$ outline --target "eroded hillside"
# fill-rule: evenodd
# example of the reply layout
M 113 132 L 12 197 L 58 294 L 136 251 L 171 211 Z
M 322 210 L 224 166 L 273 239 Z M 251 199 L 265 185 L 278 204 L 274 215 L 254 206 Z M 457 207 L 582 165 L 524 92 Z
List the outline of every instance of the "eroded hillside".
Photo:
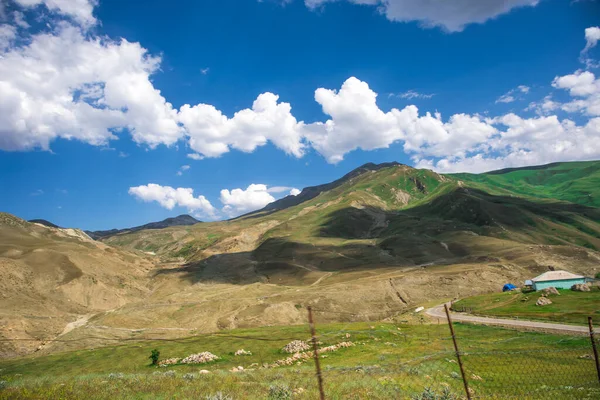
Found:
M 135 255 L 92 240 L 80 230 L 54 228 L 25 221 L 8 214 L 0 213 L 0 321 L 0 338 L 19 340 L 0 343 L 0 358 L 29 352 L 44 345 L 45 341 L 52 339 L 98 312 L 115 309 L 148 294 L 148 274 L 154 264 Z

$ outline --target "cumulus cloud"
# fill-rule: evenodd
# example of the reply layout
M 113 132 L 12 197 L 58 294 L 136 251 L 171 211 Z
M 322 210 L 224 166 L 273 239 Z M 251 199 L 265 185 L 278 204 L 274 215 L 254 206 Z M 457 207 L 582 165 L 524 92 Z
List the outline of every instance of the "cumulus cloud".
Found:
M 510 103 L 515 101 L 516 100 L 521 99 L 520 94 L 525 94 L 529 93 L 530 89 L 529 87 L 524 85 L 521 85 L 516 88 L 509 91 L 503 95 L 499 97 L 496 101 L 496 103 Z
M 524 119 L 513 114 L 509 114 L 493 121 L 509 128 L 500 133 L 490 145 L 490 150 L 461 158 L 446 157 L 436 161 L 429 159 L 418 160 L 416 166 L 420 168 L 429 168 L 444 172 L 481 172 L 510 167 L 518 167 L 543 164 L 552 162 L 596 159 L 600 158 L 600 118 L 591 119 L 585 126 L 577 126 L 573 121 L 567 120 L 561 121 L 555 116 Z
M 228 152 L 232 148 L 246 152 L 251 152 L 270 141 L 278 148 L 296 157 L 301 157 L 304 153 L 304 147 L 296 118 L 291 113 L 291 107 L 289 103 L 279 102 L 279 96 L 271 93 L 262 93 L 254 102 L 251 109 L 245 109 L 238 112 L 230 119 L 212 105 L 200 104 L 193 106 L 187 104 L 181 107 L 179 114 L 179 120 L 184 126 L 189 137 L 189 144 L 192 150 L 206 157 L 217 157 Z
M 276 200 L 268 191 L 267 185 L 261 184 L 250 184 L 246 190 L 238 188 L 230 191 L 226 189 L 221 190 L 220 196 L 220 200 L 224 205 L 222 211 L 230 217 L 238 216 L 245 213 L 260 209 L 272 202 Z
M 154 147 L 160 144 L 173 145 L 182 135 L 182 130 L 177 121 L 177 113 L 152 84 L 149 76 L 156 71 L 160 62 L 159 58 L 150 56 L 139 44 L 122 40 L 117 42 L 102 38 L 89 38 L 78 28 L 64 23 L 56 32 L 35 34 L 26 46 L 7 49 L 0 56 L 0 149 L 7 150 L 49 149 L 50 142 L 56 138 L 75 139 L 94 145 L 103 145 L 116 138 L 115 133 L 127 127 L 136 142 Z
M 129 188 L 129 194 L 144 202 L 157 202 L 163 207 L 170 210 L 177 206 L 187 208 L 190 213 L 195 213 L 210 218 L 215 218 L 217 211 L 207 199 L 203 196 L 194 197 L 194 190 L 190 188 L 176 188 L 150 183 L 150 184 Z
M 296 188 L 292 188 L 290 191 L 290 195 L 295 196 L 299 195 L 301 192 L 302 191 Z
M 507 13 L 516 8 L 528 6 L 536 6 L 541 0 L 456 0 L 450 1 L 442 0 L 348 0 L 350 3 L 374 6 L 390 20 L 401 22 L 408 22 L 417 21 L 426 28 L 440 27 L 450 32 L 462 31 L 467 24 L 482 23 Z M 306 6 L 313 9 L 329 2 L 334 2 L 339 0 L 305 0 Z
M 13 0 L 14 2 L 23 7 L 30 8 L 42 5 L 46 6 L 50 11 L 70 17 L 75 21 L 85 26 L 95 25 L 97 21 L 93 15 L 93 11 L 99 0 Z
M 600 79 L 597 79 L 592 72 L 579 70 L 572 74 L 567 75 L 555 78 L 552 84 L 555 88 L 568 90 L 570 95 L 576 98 L 576 99 L 562 105 L 561 107 L 564 111 L 571 112 L 581 111 L 590 116 L 600 116 Z

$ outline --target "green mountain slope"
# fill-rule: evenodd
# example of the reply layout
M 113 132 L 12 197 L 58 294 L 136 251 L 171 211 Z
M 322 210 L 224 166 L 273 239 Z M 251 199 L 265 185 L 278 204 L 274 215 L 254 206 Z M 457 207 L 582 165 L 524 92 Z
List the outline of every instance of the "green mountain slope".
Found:
M 558 163 L 541 166 L 502 170 L 483 174 L 453 174 L 453 178 L 464 181 L 467 185 L 478 188 L 492 194 L 499 194 L 516 195 L 525 197 L 562 200 L 595 207 L 600 207 L 600 162 L 596 161 L 584 162 Z

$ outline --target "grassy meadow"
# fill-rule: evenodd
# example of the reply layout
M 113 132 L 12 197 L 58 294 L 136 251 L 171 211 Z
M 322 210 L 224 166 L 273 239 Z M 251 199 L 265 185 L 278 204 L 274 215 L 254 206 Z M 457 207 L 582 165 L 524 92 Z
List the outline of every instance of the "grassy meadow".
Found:
M 480 295 L 463 299 L 455 303 L 454 310 L 460 310 L 466 307 L 472 314 L 508 318 L 516 318 L 557 322 L 583 325 L 587 325 L 587 319 L 589 315 L 600 326 L 600 288 L 594 286 L 591 292 L 576 292 L 569 290 L 559 290 L 560 295 L 552 295 L 548 296 L 553 303 L 546 306 L 537 306 L 536 303 L 542 292 L 534 292 L 522 293 L 518 291 Z
M 294 339 L 309 340 L 307 326 L 291 326 L 227 331 L 178 340 L 134 342 L 117 346 L 41 356 L 33 356 L 0 362 L 0 398 L 5 399 L 238 399 L 310 399 L 319 398 L 312 359 L 286 366 L 267 368 L 260 367 L 290 357 L 280 349 Z M 447 325 L 413 325 L 386 323 L 349 323 L 318 325 L 320 348 L 349 340 L 353 346 L 322 354 L 321 362 L 327 399 L 459 399 L 465 394 Z M 481 398 L 503 398 L 507 396 L 524 399 L 569 398 L 597 398 L 600 393 L 593 361 L 587 357 L 591 352 L 588 338 L 519 332 L 505 329 L 457 324 L 455 328 L 463 356 L 466 373 L 475 396 Z M 155 367 L 150 365 L 150 351 L 155 348 L 161 352 L 161 359 L 180 357 L 205 351 L 218 355 L 219 359 L 208 364 Z M 253 354 L 239 357 L 233 354 L 241 348 Z M 233 367 L 243 366 L 243 372 L 231 372 Z M 209 370 L 209 374 L 201 374 L 200 370 Z

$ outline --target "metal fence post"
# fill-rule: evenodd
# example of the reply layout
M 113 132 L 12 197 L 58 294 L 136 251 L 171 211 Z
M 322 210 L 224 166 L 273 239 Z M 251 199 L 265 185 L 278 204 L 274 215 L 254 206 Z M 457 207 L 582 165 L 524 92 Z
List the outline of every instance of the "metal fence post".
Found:
M 598 358 L 598 351 L 596 345 L 594 334 L 594 330 L 591 316 L 588 317 L 588 322 L 591 341 L 592 343 L 592 347 L 594 355 L 596 369 L 597 371 L 598 377 L 599 383 L 600 381 L 600 361 Z
M 312 339 L 314 360 L 315 360 L 316 372 L 318 383 L 320 396 L 320 400 L 325 400 L 325 395 L 323 385 L 323 380 L 320 365 L 318 354 L 318 347 L 317 342 L 316 331 L 312 313 L 312 308 L 308 305 L 308 316 Z
M 466 395 L 468 400 L 471 400 L 471 395 L 467 379 L 462 362 L 462 361 L 455 334 L 450 314 L 449 309 L 446 303 L 444 306 L 449 326 L 456 354 L 457 360 L 459 365 L 462 378 L 464 385 Z

